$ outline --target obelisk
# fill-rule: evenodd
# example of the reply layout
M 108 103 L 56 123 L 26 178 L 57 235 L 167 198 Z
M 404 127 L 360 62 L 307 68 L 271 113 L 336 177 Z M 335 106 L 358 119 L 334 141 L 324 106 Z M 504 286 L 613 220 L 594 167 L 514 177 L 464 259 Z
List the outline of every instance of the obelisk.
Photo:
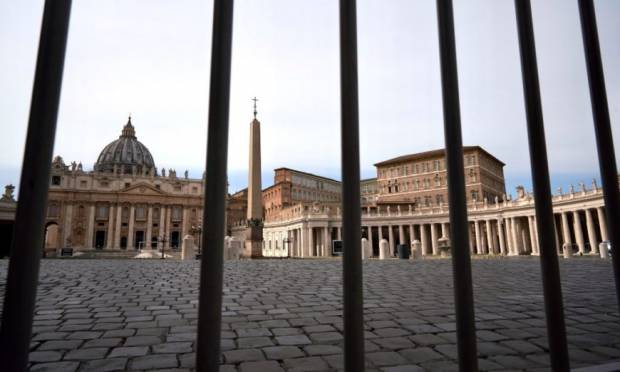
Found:
M 263 220 L 262 191 L 261 174 L 261 156 L 260 133 L 260 123 L 257 119 L 256 97 L 253 98 L 254 104 L 254 118 L 250 124 L 249 172 L 248 175 L 248 196 L 247 219 L 247 224 L 244 256 L 254 258 L 262 257 L 262 252 L 263 234 L 262 236 Z

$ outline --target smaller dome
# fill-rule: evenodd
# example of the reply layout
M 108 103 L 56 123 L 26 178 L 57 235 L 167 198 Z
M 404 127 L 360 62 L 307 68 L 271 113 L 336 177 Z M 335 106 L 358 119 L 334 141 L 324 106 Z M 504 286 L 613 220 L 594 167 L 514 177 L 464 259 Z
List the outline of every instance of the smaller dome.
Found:
M 152 156 L 147 147 L 137 140 L 135 133 L 135 129 L 131 121 L 131 116 L 129 116 L 128 121 L 124 127 L 121 134 L 118 139 L 105 146 L 101 152 L 94 166 L 94 170 L 100 172 L 113 172 L 115 171 L 126 174 L 130 174 L 134 172 L 139 173 L 156 174 L 155 164 Z

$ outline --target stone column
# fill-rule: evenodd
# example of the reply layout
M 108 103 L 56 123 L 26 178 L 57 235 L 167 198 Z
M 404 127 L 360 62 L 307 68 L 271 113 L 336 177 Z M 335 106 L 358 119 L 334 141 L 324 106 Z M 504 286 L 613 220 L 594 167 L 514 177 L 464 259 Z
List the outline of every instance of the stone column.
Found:
M 597 210 L 598 217 L 600 229 L 600 232 L 602 241 L 608 241 L 609 239 L 607 229 L 607 221 L 606 221 L 604 212 L 603 207 L 598 207 Z
M 399 244 L 406 244 L 405 239 L 404 230 L 403 225 L 399 224 L 398 226 L 399 234 Z
M 63 247 L 67 247 L 67 242 L 71 237 L 72 215 L 72 208 L 73 206 L 71 204 L 67 203 L 65 209 L 65 215 L 63 231 L 63 237 L 62 241 Z M 73 246 L 72 242 L 70 246 Z
M 536 250 L 536 254 L 540 255 L 540 247 L 539 243 L 537 225 L 537 221 L 536 216 L 533 216 L 533 224 L 535 240 L 534 245 Z
M 392 225 L 388 225 L 388 233 L 389 243 L 390 255 L 394 256 L 395 254 L 395 244 L 394 240 L 393 227 Z
M 479 221 L 474 221 L 475 233 L 476 254 L 482 254 L 481 234 Z
M 497 226 L 499 241 L 500 251 L 501 255 L 506 255 L 507 253 L 505 244 L 504 233 L 504 228 L 502 219 L 497 219 Z
M 166 207 L 162 205 L 160 205 L 159 211 L 159 215 L 160 219 L 158 227 L 159 227 L 159 230 L 157 248 L 160 249 L 162 248 L 162 243 L 158 240 L 161 240 L 159 238 L 167 236 L 166 235 L 165 227 L 166 221 Z
M 592 213 L 590 209 L 585 209 L 586 217 L 586 224 L 588 236 L 589 243 L 591 249 L 589 253 L 599 255 L 598 243 L 593 220 Z
M 437 240 L 438 239 L 437 234 L 437 226 L 434 222 L 430 225 L 431 229 L 431 236 L 432 254 L 435 255 L 439 255 Z
M 323 228 L 324 233 L 323 242 L 324 246 L 323 251 L 323 257 L 327 257 L 331 256 L 331 232 L 330 228 L 327 226 Z
M 557 228 L 557 224 L 555 218 L 555 213 L 554 216 L 554 225 L 555 241 L 556 245 L 555 247 L 556 251 L 558 254 L 562 254 L 561 246 L 559 236 L 559 232 Z
M 115 210 L 113 204 L 109 204 L 109 217 L 106 235 L 106 245 L 107 249 L 111 249 L 114 248 L 114 214 Z
M 132 204 L 130 207 L 129 221 L 128 225 L 128 229 L 127 248 L 129 249 L 133 249 L 134 247 L 134 230 L 135 210 L 135 206 Z
M 182 225 L 182 234 L 181 239 L 184 239 L 185 236 L 189 235 L 190 225 L 190 209 L 186 207 L 183 207 L 183 211 L 182 218 L 183 218 Z
M 369 225 L 368 228 L 368 235 L 367 233 L 368 239 L 368 244 L 370 249 L 371 255 L 369 256 L 372 256 L 374 251 L 373 243 L 372 226 Z
M 422 254 L 423 256 L 428 254 L 429 249 L 428 234 L 425 224 L 420 224 L 421 246 L 422 244 Z
M 578 211 L 573 211 L 573 224 L 575 235 L 576 243 L 578 246 L 578 251 L 581 255 L 585 254 L 585 246 L 584 239 L 581 222 L 580 220 L 579 211 L 577 210 Z
M 491 220 L 486 220 L 486 224 L 487 248 L 488 249 L 487 253 L 490 254 L 495 254 L 495 249 L 494 244 L 493 233 L 492 229 Z
M 380 224 L 378 227 L 378 237 L 379 243 L 383 238 L 382 226 Z
M 441 237 L 444 238 L 448 238 L 449 240 L 448 232 L 448 228 L 447 223 L 442 223 L 441 226 Z
M 85 245 L 85 248 L 90 248 L 94 247 L 93 240 L 94 233 L 95 215 L 95 206 L 94 204 L 90 206 L 89 211 L 88 223 L 88 227 Z
M 306 240 L 307 230 L 303 226 L 299 229 L 300 235 L 300 248 L 299 253 L 300 251 L 300 257 L 303 258 L 307 256 L 306 251 L 307 253 L 307 247 Z
M 308 248 L 308 256 L 311 257 L 315 256 L 314 244 L 314 234 L 313 229 L 312 227 L 308 227 L 308 243 L 309 241 Z
M 413 224 L 411 224 L 410 226 L 409 224 L 410 240 L 410 244 L 417 239 L 416 235 L 415 234 L 415 229 Z
M 561 213 L 562 222 L 563 238 L 563 242 L 562 246 L 565 244 L 571 244 L 572 242 L 569 228 L 568 217 L 566 212 Z
M 148 204 L 147 217 L 147 227 L 145 241 L 145 248 L 151 249 L 152 229 L 152 225 L 153 209 L 152 205 Z
M 505 220 L 504 218 L 505 226 L 505 236 L 507 248 L 507 253 L 508 255 L 512 255 L 513 250 L 512 229 L 512 223 L 511 218 L 506 218 Z
M 528 221 L 529 233 L 531 245 L 531 252 L 532 256 L 537 254 L 536 245 L 536 239 L 537 239 L 534 228 L 534 217 L 532 216 L 528 216 Z
M 519 223 L 517 218 L 513 217 L 511 220 L 511 228 L 513 243 L 513 255 L 519 255 L 519 254 L 521 250 L 521 245 L 519 241 L 520 236 L 519 229 Z
M 342 240 L 342 227 L 337 227 L 337 240 Z
M 119 249 L 120 249 L 120 240 L 122 221 L 122 212 L 123 208 L 122 204 L 118 204 L 116 210 L 117 208 L 116 221 L 116 225 L 114 235 L 114 248 Z
M 166 250 L 170 248 L 171 228 L 171 218 L 172 206 L 167 206 L 165 212 L 166 212 L 165 223 L 165 227 L 166 225 L 165 231 L 166 241 L 164 245 Z

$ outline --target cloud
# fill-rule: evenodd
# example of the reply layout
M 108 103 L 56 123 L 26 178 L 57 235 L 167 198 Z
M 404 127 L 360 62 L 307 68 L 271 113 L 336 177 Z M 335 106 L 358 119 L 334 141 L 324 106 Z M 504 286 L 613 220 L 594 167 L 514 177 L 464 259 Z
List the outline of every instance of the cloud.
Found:
M 139 140 L 150 148 L 158 168 L 199 169 L 204 168 L 208 109 L 212 3 L 200 1 L 86 0 L 74 1 L 55 149 L 68 160 L 81 160 L 89 169 L 102 148 L 117 137 L 131 111 Z M 229 170 L 238 176 L 248 168 L 248 126 L 252 116 L 251 96 L 259 98 L 264 170 L 285 166 L 337 177 L 340 161 L 338 10 L 336 1 L 236 1 L 230 109 Z M 361 168 L 365 177 L 373 175 L 373 163 L 390 157 L 444 146 L 435 7 L 433 1 L 358 1 Z M 529 181 L 529 162 L 513 2 L 488 0 L 462 1 L 454 1 L 464 144 L 481 145 L 506 163 L 508 183 Z M 534 1 L 533 10 L 550 166 L 556 183 L 567 175 L 598 177 L 597 163 L 587 83 L 576 3 L 560 0 Z M 0 4 L 0 44 L 5 45 L 0 63 L 0 112 L 2 124 L 0 167 L 5 175 L 21 163 L 42 7 L 42 0 Z M 596 3 L 611 115 L 617 145 L 620 104 L 620 2 L 608 0 Z M 234 176 L 236 189 L 243 187 L 242 177 Z

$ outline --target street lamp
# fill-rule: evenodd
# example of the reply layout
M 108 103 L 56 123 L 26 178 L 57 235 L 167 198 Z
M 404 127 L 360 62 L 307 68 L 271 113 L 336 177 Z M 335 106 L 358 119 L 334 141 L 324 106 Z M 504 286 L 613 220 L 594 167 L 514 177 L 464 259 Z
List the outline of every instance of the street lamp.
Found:
M 190 231 L 194 234 L 198 234 L 198 252 L 196 256 L 196 258 L 201 258 L 201 244 L 202 224 L 202 219 L 199 219 L 197 225 L 192 225 Z
M 158 242 L 161 243 L 161 255 L 160 259 L 165 259 L 165 251 L 164 253 L 165 244 L 168 240 L 166 236 L 162 235 L 158 237 Z

